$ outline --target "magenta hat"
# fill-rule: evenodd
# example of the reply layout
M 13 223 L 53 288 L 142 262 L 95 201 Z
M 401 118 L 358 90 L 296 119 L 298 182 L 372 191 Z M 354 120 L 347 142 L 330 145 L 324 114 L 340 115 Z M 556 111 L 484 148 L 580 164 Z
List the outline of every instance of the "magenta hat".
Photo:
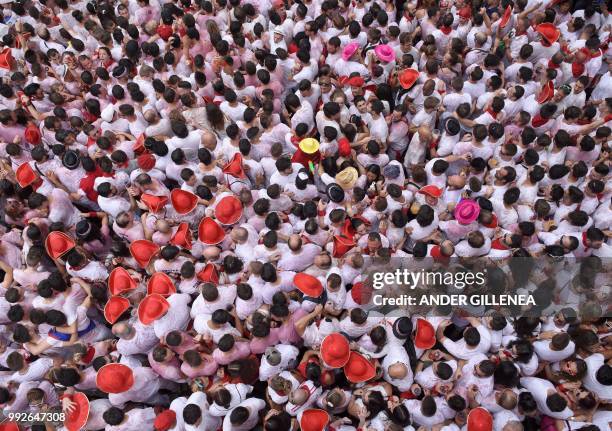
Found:
M 374 51 L 377 57 L 381 60 L 388 63 L 394 60 L 395 60 L 395 53 L 392 47 L 386 44 L 382 44 L 375 47 Z
M 356 42 L 352 42 L 345 46 L 342 52 L 342 58 L 346 61 L 350 59 L 355 53 L 359 48 L 359 44 Z
M 461 224 L 466 225 L 471 223 L 477 219 L 479 215 L 480 211 L 480 206 L 476 201 L 469 199 L 464 199 L 459 202 L 456 206 L 454 211 L 454 215 L 457 221 Z

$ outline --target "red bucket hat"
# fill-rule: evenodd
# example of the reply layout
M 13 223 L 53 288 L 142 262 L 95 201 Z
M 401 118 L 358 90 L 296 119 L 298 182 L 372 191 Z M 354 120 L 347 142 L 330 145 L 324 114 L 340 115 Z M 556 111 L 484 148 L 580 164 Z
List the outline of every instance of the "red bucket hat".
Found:
M 344 367 L 344 372 L 348 380 L 353 383 L 358 383 L 365 382 L 376 376 L 376 368 L 371 362 L 362 355 L 356 352 L 350 352 L 349 360 Z
M 215 245 L 221 242 L 225 237 L 225 232 L 221 226 L 213 219 L 209 217 L 204 217 L 201 221 L 199 225 L 198 232 L 198 237 L 201 242 L 207 245 Z
M 130 252 L 133 257 L 141 267 L 141 268 L 145 268 L 150 262 L 153 256 L 160 251 L 160 247 L 148 240 L 136 240 L 131 243 L 129 247 Z
M 133 386 L 134 382 L 134 378 L 133 371 L 127 365 L 116 363 L 112 363 L 102 366 L 98 371 L 96 377 L 96 386 L 103 392 L 116 394 L 125 392 Z
M 30 123 L 26 127 L 25 131 L 24 132 L 24 137 L 27 142 L 33 145 L 37 145 L 41 143 L 41 135 L 39 130 L 36 126 L 36 125 Z
M 156 161 L 155 156 L 150 153 L 145 153 L 137 157 L 137 163 L 139 167 L 140 168 L 144 170 L 148 170 L 152 169 L 155 165 Z
M 192 236 L 191 232 L 189 228 L 189 224 L 185 222 L 179 223 L 179 225 L 177 230 L 172 237 L 169 242 L 174 245 L 185 248 L 186 249 L 191 250 L 192 246 Z
M 553 82 L 549 80 L 541 89 L 536 99 L 539 104 L 543 104 L 553 98 L 554 94 L 554 86 Z
M 411 88 L 415 84 L 419 77 L 419 72 L 414 69 L 408 68 L 401 72 L 399 76 L 399 82 L 402 88 L 407 89 Z
M 543 23 L 536 26 L 536 30 L 548 44 L 552 45 L 554 43 L 559 39 L 561 33 L 559 29 L 555 25 L 551 23 Z
M 108 300 L 104 308 L 104 317 L 110 324 L 114 324 L 125 311 L 129 309 L 130 305 L 130 301 L 126 298 L 119 296 L 111 296 Z
M 173 189 L 171 192 L 171 201 L 173 206 L 177 213 L 184 215 L 189 213 L 195 209 L 198 203 L 198 197 L 194 194 L 188 191 L 179 189 Z
M 439 198 L 442 194 L 442 189 L 434 185 L 429 185 L 422 187 L 418 192 L 418 193 L 430 196 L 431 197 Z
M 215 216 L 218 221 L 222 224 L 229 225 L 236 223 L 242 217 L 243 209 L 242 204 L 239 199 L 234 196 L 226 196 L 218 202 L 215 208 Z
M 12 55 L 12 50 L 10 47 L 6 47 L 1 51 L 0 52 L 0 68 L 8 70 L 11 70 L 11 68 L 14 63 L 14 59 Z
M 173 410 L 167 409 L 157 415 L 154 422 L 153 426 L 156 431 L 167 431 L 172 428 L 173 428 L 176 422 L 176 414 Z
M 217 284 L 219 283 L 219 273 L 217 268 L 215 264 L 208 262 L 204 268 L 197 273 L 197 277 L 200 281 L 212 283 Z
M 469 412 L 467 420 L 467 431 L 492 431 L 493 427 L 493 419 L 491 414 L 485 409 L 481 407 L 477 407 Z
M 69 431 L 79 431 L 87 422 L 89 414 L 90 408 L 89 400 L 85 394 L 81 392 L 77 392 L 71 395 L 65 395 L 61 398 L 68 398 L 76 405 L 72 411 L 67 413 L 64 422 L 65 428 Z
M 315 298 L 320 296 L 323 291 L 323 286 L 319 280 L 315 277 L 311 275 L 304 273 L 299 273 L 294 276 L 293 283 L 304 295 Z
M 73 249 L 76 245 L 75 241 L 69 236 L 65 233 L 60 231 L 53 231 L 46 237 L 45 242 L 45 247 L 48 255 L 54 260 L 59 258 L 66 254 L 69 251 Z
M 347 237 L 340 235 L 335 235 L 333 238 L 333 249 L 332 256 L 336 258 L 341 258 L 357 244 L 351 239 Z
M 330 368 L 341 368 L 348 362 L 350 354 L 350 349 L 349 342 L 346 337 L 339 333 L 333 333 L 326 336 L 322 341 L 320 349 L 323 362 Z
M 362 282 L 356 282 L 352 287 L 350 292 L 353 300 L 356 304 L 363 305 L 368 303 L 372 297 L 372 289 Z
M 147 295 L 158 294 L 165 297 L 169 296 L 173 294 L 177 291 L 175 286 L 171 278 L 166 274 L 162 272 L 157 272 L 152 275 L 148 281 L 147 286 Z
M 418 318 L 416 323 L 415 346 L 420 349 L 429 349 L 435 345 L 436 341 L 436 331 L 431 323 L 424 319 Z
M 17 181 L 19 185 L 23 188 L 27 187 L 27 186 L 31 185 L 39 179 L 39 177 L 32 168 L 29 163 L 24 163 L 19 166 L 15 172 Z
M 160 212 L 164 208 L 168 201 L 168 196 L 157 196 L 145 193 L 141 196 L 141 200 L 151 211 L 155 213 Z
M 326 411 L 319 409 L 308 409 L 303 411 L 299 422 L 301 431 L 323 431 L 326 427 L 329 422 L 329 415 Z
M 137 282 L 131 277 L 129 273 L 125 268 L 121 267 L 117 267 L 110 273 L 107 284 L 109 292 L 112 296 L 119 295 L 123 292 L 132 290 L 137 287 Z
M 137 313 L 140 321 L 145 325 L 149 325 L 166 314 L 170 306 L 167 300 L 162 296 L 158 294 L 151 294 L 144 298 L 139 305 Z
M 242 179 L 247 178 L 242 165 L 243 159 L 241 153 L 235 153 L 233 157 L 230 162 L 225 165 L 222 169 L 223 173 L 228 174 L 236 178 Z

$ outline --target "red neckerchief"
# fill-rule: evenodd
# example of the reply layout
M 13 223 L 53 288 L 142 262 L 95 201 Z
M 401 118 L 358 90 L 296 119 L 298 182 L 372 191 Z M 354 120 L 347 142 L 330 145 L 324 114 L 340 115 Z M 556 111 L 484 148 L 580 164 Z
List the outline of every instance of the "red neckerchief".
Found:
M 437 245 L 432 248 L 430 254 L 434 260 L 435 261 L 442 264 L 447 265 L 450 263 L 450 257 L 442 255 L 441 250 L 441 246 Z
M 82 113 L 83 117 L 85 121 L 91 123 L 95 122 L 98 118 L 99 117 L 93 114 L 92 114 L 86 110 L 83 110 Z
M 584 251 L 586 251 L 591 247 L 586 244 L 587 239 L 587 235 L 586 232 L 583 232 L 582 235 L 582 244 L 585 248 L 584 247 Z
M 440 28 L 440 31 L 446 35 L 450 34 L 451 30 L 452 32 L 452 27 L 442 26 Z
M 560 65 L 555 63 L 551 60 L 549 60 L 548 63 L 548 68 L 552 69 L 556 69 L 560 68 Z
M 572 74 L 574 78 L 577 78 L 584 74 L 585 69 L 585 65 L 583 63 L 573 62 L 571 66 L 572 70 Z
M 87 147 L 89 147 L 94 144 L 96 143 L 96 139 L 92 138 L 94 137 L 88 136 L 87 143 Z
M 602 55 L 602 53 L 601 49 L 598 49 L 596 53 L 593 53 L 593 51 L 590 52 L 590 57 L 591 59 L 594 58 L 598 57 Z
M 546 124 L 549 120 L 544 118 L 539 114 L 536 114 L 532 120 L 532 126 L 535 128 L 540 127 Z
M 497 250 L 509 250 L 510 248 L 502 243 L 500 238 L 498 238 L 491 243 L 491 248 Z
M 497 119 L 497 117 L 499 113 L 497 113 L 490 108 L 489 108 L 485 111 L 488 113 L 495 119 Z
M 298 145 L 301 140 L 300 138 L 294 135 L 290 138 L 292 144 L 296 147 L 298 147 Z
M 493 213 L 491 222 L 487 224 L 483 224 L 484 227 L 493 229 L 497 227 L 498 225 L 497 216 L 494 214 Z

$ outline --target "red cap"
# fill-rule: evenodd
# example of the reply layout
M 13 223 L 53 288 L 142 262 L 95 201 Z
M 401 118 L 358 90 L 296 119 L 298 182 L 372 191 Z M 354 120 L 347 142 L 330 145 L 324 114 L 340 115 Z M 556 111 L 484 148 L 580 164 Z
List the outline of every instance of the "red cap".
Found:
M 155 213 L 159 212 L 164 208 L 168 201 L 168 196 L 157 196 L 145 193 L 141 197 L 141 201 L 146 205 L 149 210 Z
M 362 355 L 356 352 L 350 352 L 349 360 L 344 367 L 344 372 L 348 380 L 353 383 L 358 383 L 365 382 L 376 376 L 376 369 L 374 365 Z
M 372 297 L 372 289 L 362 282 L 356 282 L 352 287 L 350 292 L 353 300 L 356 304 L 363 305 L 368 303 Z
M 162 272 L 155 272 L 150 278 L 147 284 L 147 295 L 158 294 L 165 297 L 169 296 L 172 294 L 176 293 L 176 288 L 171 278 L 166 274 Z
M 172 237 L 169 242 L 172 244 L 186 249 L 191 250 L 192 246 L 192 240 L 193 240 L 191 232 L 189 228 L 189 224 L 185 222 L 179 223 L 179 225 L 177 230 Z
M 418 192 L 418 193 L 430 196 L 431 197 L 439 198 L 442 194 L 442 189 L 434 185 L 429 185 L 422 187 Z
M 73 405 L 74 409 L 72 411 L 68 411 L 64 420 L 64 426 L 69 431 L 80 431 L 87 422 L 90 408 L 89 401 L 86 395 L 81 392 L 75 392 L 74 394 L 61 396 L 61 399 L 68 398 L 77 405 Z
M 130 252 L 133 257 L 142 268 L 146 268 L 150 262 L 153 256 L 158 253 L 160 249 L 159 246 L 148 240 L 136 240 L 131 243 L 129 247 Z
M 140 321 L 145 325 L 149 325 L 163 316 L 168 312 L 170 306 L 167 300 L 162 296 L 158 294 L 151 294 L 144 298 L 139 305 L 137 313 Z
M 133 372 L 127 365 L 116 363 L 111 363 L 103 366 L 98 370 L 96 377 L 96 386 L 102 391 L 108 393 L 122 393 L 130 389 L 134 383 L 134 377 Z
M 69 251 L 73 249 L 76 245 L 75 241 L 69 236 L 65 233 L 60 231 L 54 231 L 49 233 L 45 240 L 45 247 L 48 255 L 54 260 L 59 258 L 66 254 Z
M 465 6 L 459 10 L 458 15 L 462 18 L 466 19 L 470 19 L 472 15 L 472 12 L 470 7 L 469 6 Z
M 19 185 L 24 188 L 34 183 L 39 177 L 34 171 L 30 165 L 30 164 L 26 162 L 20 165 L 17 169 L 15 173 L 16 175 L 16 179 Z
M 222 168 L 223 173 L 228 174 L 236 178 L 242 179 L 247 178 L 242 165 L 243 159 L 241 153 L 235 153 L 231 161 Z
M 173 32 L 172 26 L 168 25 L 164 25 L 162 24 L 157 27 L 156 33 L 165 41 L 166 41 L 172 36 Z
M 104 308 L 104 317 L 110 324 L 114 324 L 125 311 L 129 309 L 130 303 L 128 299 L 120 296 L 111 296 L 108 300 Z
M 213 219 L 209 217 L 204 217 L 201 221 L 199 225 L 198 232 L 198 237 L 201 242 L 207 245 L 214 245 L 220 243 L 225 237 L 225 232 L 221 226 Z
M 197 277 L 200 281 L 204 282 L 208 282 L 216 284 L 220 283 L 219 282 L 219 273 L 217 268 L 214 264 L 209 262 L 205 266 L 202 270 L 197 273 Z
M 551 23 L 543 23 L 536 26 L 536 30 L 548 44 L 552 45 L 554 43 L 559 39 L 561 33 L 559 29 L 555 25 Z
M 415 84 L 419 77 L 419 73 L 416 69 L 408 68 L 401 72 L 399 76 L 399 81 L 402 88 L 407 89 L 411 88 Z
M 491 414 L 485 409 L 481 407 L 477 407 L 469 412 L 467 420 L 467 431 L 492 431 L 493 427 L 493 419 Z
M 121 267 L 115 267 L 110 274 L 107 283 L 109 292 L 112 296 L 119 295 L 124 292 L 132 290 L 137 287 L 137 282 L 133 279 L 125 268 Z
M 26 128 L 24 132 L 24 137 L 27 142 L 33 145 L 37 145 L 41 143 L 41 134 L 38 128 L 34 124 L 30 123 L 26 126 Z
M 365 81 L 363 77 L 359 76 L 355 76 L 351 77 L 344 77 L 340 78 L 340 83 L 343 85 L 348 85 L 352 87 L 362 87 L 365 85 Z
M 14 59 L 12 55 L 12 50 L 10 47 L 6 47 L 1 51 L 0 52 L 0 68 L 8 70 L 11 70 L 11 68 L 14 63 Z
M 215 208 L 215 216 L 217 220 L 221 223 L 226 225 L 230 225 L 235 223 L 239 221 L 242 216 L 243 209 L 242 204 L 239 199 L 234 196 L 230 195 L 225 197 L 218 202 Z
M 301 431 L 324 431 L 326 427 L 330 420 L 329 415 L 326 411 L 319 409 L 308 409 L 303 411 L 299 422 Z
M 338 140 L 338 152 L 341 157 L 346 157 L 350 156 L 351 152 L 351 148 L 349 140 L 345 137 L 343 137 Z
M 322 359 L 327 366 L 331 368 L 341 368 L 348 362 L 350 354 L 350 349 L 349 342 L 346 337 L 339 333 L 333 333 L 326 336 L 322 341 L 320 349 Z
M 509 22 L 512 15 L 512 6 L 508 5 L 505 10 L 503 15 L 502 16 L 499 24 L 500 28 L 504 28 Z
M 333 238 L 333 251 L 332 256 L 336 258 L 342 257 L 357 244 L 351 239 L 347 237 L 340 235 L 335 235 Z
M 315 298 L 320 296 L 323 291 L 323 286 L 321 282 L 315 277 L 311 275 L 304 273 L 299 273 L 294 276 L 293 283 L 304 295 Z
M 149 170 L 153 168 L 155 166 L 156 160 L 154 155 L 150 153 L 146 153 L 141 155 L 137 157 L 137 163 L 139 167 L 140 168 L 144 170 Z
M 154 422 L 153 426 L 156 431 L 166 431 L 174 427 L 176 420 L 176 414 L 173 410 L 167 409 L 157 415 Z
M 179 189 L 173 189 L 171 192 L 171 201 L 173 206 L 177 213 L 184 215 L 189 213 L 194 210 L 197 205 L 199 199 L 196 195 L 188 191 Z
M 422 349 L 429 349 L 435 345 L 436 341 L 436 332 L 432 324 L 426 320 L 418 317 L 416 324 L 416 330 L 415 339 L 414 343 L 417 348 Z
M 542 88 L 536 99 L 539 104 L 543 104 L 553 98 L 554 94 L 554 86 L 553 82 L 549 80 Z

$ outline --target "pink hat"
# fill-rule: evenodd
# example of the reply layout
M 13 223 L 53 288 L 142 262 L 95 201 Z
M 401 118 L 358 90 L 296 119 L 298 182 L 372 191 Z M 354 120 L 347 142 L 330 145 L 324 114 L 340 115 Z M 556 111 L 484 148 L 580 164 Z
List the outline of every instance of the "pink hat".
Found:
M 469 199 L 464 199 L 459 202 L 456 206 L 454 211 L 454 215 L 457 221 L 461 224 L 466 225 L 471 223 L 477 219 L 479 215 L 480 211 L 480 206 L 476 201 Z
M 342 58 L 346 61 L 347 61 L 357 52 L 359 48 L 359 44 L 356 42 L 352 42 L 345 46 L 342 52 Z
M 381 60 L 388 63 L 394 60 L 395 60 L 395 53 L 392 47 L 386 44 L 382 44 L 375 47 L 374 51 L 377 57 Z

